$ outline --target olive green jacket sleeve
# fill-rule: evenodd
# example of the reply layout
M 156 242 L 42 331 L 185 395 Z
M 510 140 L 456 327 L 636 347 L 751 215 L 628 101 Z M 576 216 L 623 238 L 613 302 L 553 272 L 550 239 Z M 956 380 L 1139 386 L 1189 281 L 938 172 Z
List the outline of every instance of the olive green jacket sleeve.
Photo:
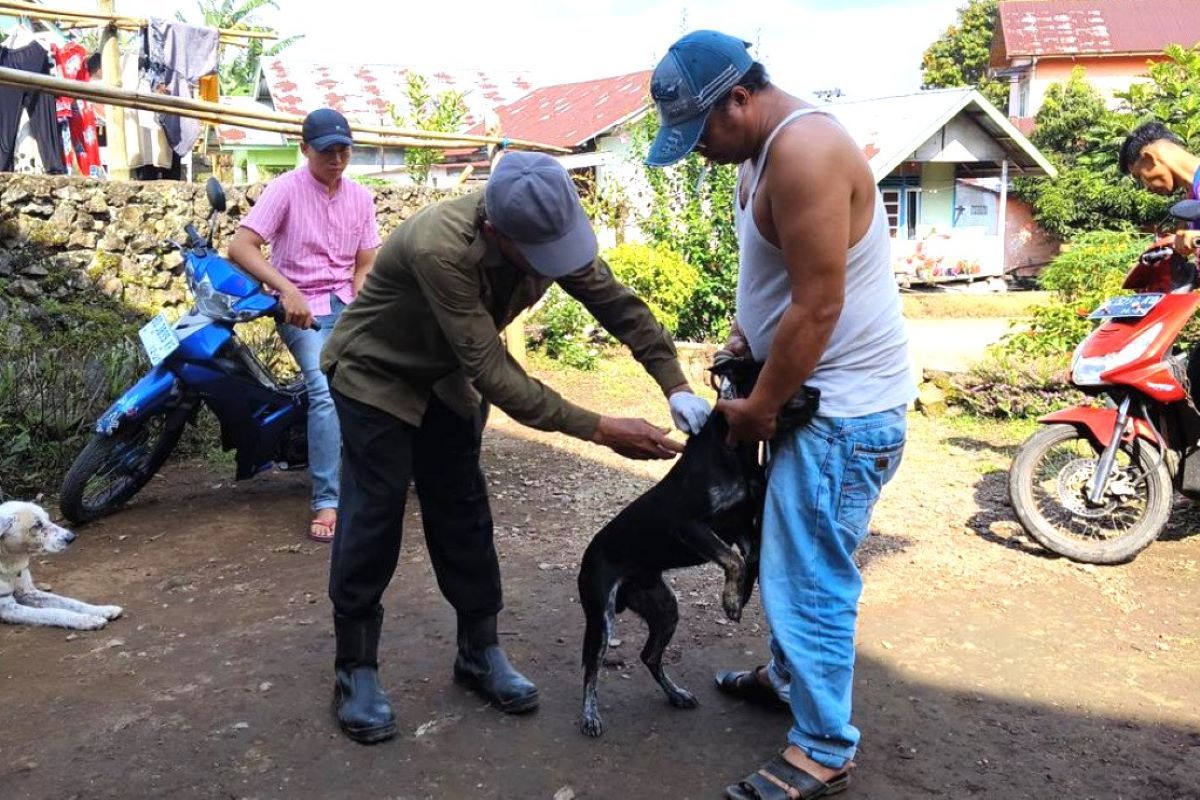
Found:
M 558 282 L 567 293 L 581 302 L 603 327 L 629 349 L 635 358 L 658 384 L 664 393 L 686 382 L 672 338 L 643 301 L 629 289 L 618 282 L 603 259 L 597 259 L 590 267 L 560 278 Z
M 495 322 L 481 301 L 481 288 L 476 272 L 446 261 L 444 256 L 434 252 L 416 253 L 412 260 L 413 272 L 445 337 L 460 362 L 464 375 L 484 397 L 520 423 L 539 429 L 557 431 L 582 439 L 590 439 L 599 423 L 599 415 L 575 405 L 527 374 L 511 357 L 501 342 Z

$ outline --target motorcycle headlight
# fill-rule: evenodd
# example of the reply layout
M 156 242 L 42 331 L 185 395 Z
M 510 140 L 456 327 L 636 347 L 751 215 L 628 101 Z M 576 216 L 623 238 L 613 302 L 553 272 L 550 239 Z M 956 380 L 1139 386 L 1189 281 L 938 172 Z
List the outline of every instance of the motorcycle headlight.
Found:
M 254 311 L 238 310 L 233 307 L 240 298 L 216 290 L 207 275 L 201 281 L 192 283 L 193 293 L 195 297 L 197 310 L 202 314 L 213 319 L 231 322 L 241 322 L 253 319 L 258 313 Z
M 1072 365 L 1072 380 L 1076 385 L 1085 386 L 1102 385 L 1101 374 L 1131 363 L 1142 357 L 1162 331 L 1163 323 L 1156 323 L 1141 333 L 1118 351 L 1101 356 L 1084 357 L 1080 355 L 1083 346 L 1082 342 L 1076 350 Z

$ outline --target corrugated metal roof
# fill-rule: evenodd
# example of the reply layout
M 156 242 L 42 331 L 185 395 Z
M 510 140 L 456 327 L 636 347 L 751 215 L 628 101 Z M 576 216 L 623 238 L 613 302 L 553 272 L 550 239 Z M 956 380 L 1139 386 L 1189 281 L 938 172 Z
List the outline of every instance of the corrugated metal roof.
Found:
M 1012 58 L 1034 56 L 1145 54 L 1160 52 L 1169 44 L 1179 44 L 1190 47 L 1200 41 L 1200 3 L 1195 0 L 1003 0 L 999 6 L 999 22 L 993 54 L 993 66 L 1003 66 Z
M 649 104 L 648 91 L 651 71 L 647 70 L 614 77 L 544 87 L 535 90 L 516 101 L 497 109 L 502 135 L 515 139 L 522 139 L 564 147 L 579 147 L 608 131 L 620 123 L 645 111 Z M 482 133 L 484 128 L 480 124 L 471 132 Z
M 284 146 L 289 143 L 283 134 L 246 128 L 230 125 L 216 125 L 217 140 L 222 146 L 239 147 L 259 147 Z M 221 98 L 221 104 L 235 110 L 248 109 L 271 111 L 269 106 L 250 97 L 228 96 Z
M 822 106 L 838 119 L 862 149 L 869 162 L 876 180 L 884 178 L 954 118 L 966 113 L 1002 146 L 1015 166 L 1030 174 L 1053 173 L 1053 168 L 1033 145 L 979 93 L 969 87 L 924 91 L 900 96 L 836 101 Z
M 486 71 L 473 69 L 424 71 L 407 66 L 388 64 L 345 64 L 294 61 L 284 58 L 269 58 L 262 61 L 259 98 L 266 90 L 275 109 L 282 112 L 302 115 L 321 107 L 333 107 L 353 122 L 376 125 L 391 124 L 390 108 L 394 106 L 397 113 L 405 116 L 410 112 L 406 92 L 408 74 L 415 71 L 428 79 L 430 92 L 461 91 L 469 113 L 463 125 L 464 129 L 482 121 L 486 112 L 517 99 L 534 88 L 526 73 Z

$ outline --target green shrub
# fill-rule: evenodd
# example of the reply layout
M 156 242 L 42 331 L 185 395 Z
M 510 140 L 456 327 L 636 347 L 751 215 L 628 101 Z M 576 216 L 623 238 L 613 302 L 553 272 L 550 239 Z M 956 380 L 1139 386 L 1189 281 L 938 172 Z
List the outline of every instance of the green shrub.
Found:
M 681 313 L 692 296 L 700 271 L 690 265 L 677 253 L 662 245 L 651 246 L 630 243 L 619 245 L 602 254 L 618 280 L 645 301 L 658 320 L 671 331 L 678 325 Z M 607 334 L 584 307 L 554 284 L 531 316 L 526 331 L 528 344 L 535 349 L 543 349 L 549 357 L 583 370 L 595 370 L 603 345 L 611 341 Z
M 594 319 L 579 302 L 569 296 L 557 285 L 553 285 L 532 314 L 526 329 L 527 343 L 535 349 L 544 349 L 549 357 L 576 368 L 590 371 L 596 367 L 599 359 L 599 339 L 602 335 Z
M 1121 284 L 1141 253 L 1150 243 L 1150 237 L 1129 230 L 1089 232 L 1072 238 L 1039 278 L 1042 287 L 1055 293 L 1049 302 L 1032 310 L 1028 319 L 1021 322 L 1025 329 L 1006 336 L 1000 346 L 1001 356 L 1051 356 L 1068 354 L 1095 326 L 1086 316 L 1108 298 L 1131 293 L 1121 288 Z
M 629 243 L 619 245 L 605 252 L 604 257 L 617 279 L 645 301 L 660 323 L 674 333 L 678 328 L 680 317 L 699 280 L 700 272 L 680 255 L 664 245 L 649 245 Z

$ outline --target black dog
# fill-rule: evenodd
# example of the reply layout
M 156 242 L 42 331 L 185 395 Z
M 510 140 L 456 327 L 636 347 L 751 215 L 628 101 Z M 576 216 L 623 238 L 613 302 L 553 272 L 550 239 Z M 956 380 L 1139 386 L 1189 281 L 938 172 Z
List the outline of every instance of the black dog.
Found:
M 597 676 L 610 638 L 615 615 L 629 608 L 645 620 L 650 631 L 640 657 L 676 708 L 696 708 L 697 698 L 673 682 L 663 669 L 662 656 L 675 631 L 679 617 L 676 596 L 663 579 L 664 571 L 714 562 L 726 573 L 721 605 L 728 619 L 738 621 L 757 580 L 761 517 L 766 482 L 758 445 L 727 446 L 728 424 L 722 414 L 713 413 L 700 432 L 690 438 L 680 459 L 659 483 L 628 505 L 595 536 L 585 552 L 578 578 L 580 601 L 587 619 L 582 655 L 585 675 L 581 730 L 593 738 L 603 733 L 597 702 Z M 760 365 L 726 357 L 713 366 L 713 373 L 721 379 L 720 393 L 725 399 L 748 396 Z M 806 423 L 815 411 L 820 392 L 807 388 L 781 415 L 779 427 L 789 429 Z

